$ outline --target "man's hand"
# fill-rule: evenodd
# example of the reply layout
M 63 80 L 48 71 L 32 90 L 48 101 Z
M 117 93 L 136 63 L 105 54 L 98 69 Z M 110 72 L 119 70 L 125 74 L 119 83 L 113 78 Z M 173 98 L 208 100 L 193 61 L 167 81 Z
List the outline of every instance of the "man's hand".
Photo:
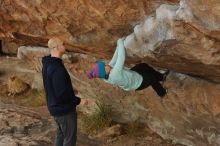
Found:
M 80 106 L 84 106 L 88 105 L 88 100 L 86 99 L 81 98 Z

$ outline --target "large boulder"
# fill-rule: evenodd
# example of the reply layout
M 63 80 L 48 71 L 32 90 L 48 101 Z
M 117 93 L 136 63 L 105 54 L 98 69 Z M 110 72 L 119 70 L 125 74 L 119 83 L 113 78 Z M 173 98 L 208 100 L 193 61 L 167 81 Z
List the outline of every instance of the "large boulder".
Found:
M 63 39 L 70 48 L 69 49 L 73 51 L 79 51 L 87 53 L 91 53 L 98 56 L 109 56 L 113 50 L 115 44 L 114 43 L 118 38 L 128 34 L 136 23 L 150 13 L 162 3 L 176 3 L 178 0 L 157 0 L 159 1 L 145 0 L 132 1 L 122 0 L 110 0 L 106 1 L 98 0 L 90 0 L 86 1 L 78 0 L 71 1 L 67 0 L 57 0 L 59 1 L 49 0 L 45 1 L 41 0 L 32 1 L 20 0 L 5 0 L 0 2 L 0 38 L 3 37 L 11 38 L 16 40 L 20 40 L 26 45 L 46 45 L 47 39 L 52 36 L 58 36 Z
M 46 117 L 42 117 L 35 112 L 34 112 L 30 109 L 19 107 L 15 105 L 6 105 L 0 102 L 1 107 L 0 108 L 0 135 L 1 133 L 0 140 L 0 146 L 18 146 L 16 145 L 24 146 L 39 145 L 44 146 L 48 146 L 53 144 L 53 140 L 55 131 L 55 127 L 51 122 L 51 120 Z
M 36 1 L 19 1 L 7 0 L 1 2 L 1 6 L 0 11 L 1 15 L 0 24 L 0 38 L 7 38 L 14 41 L 19 44 L 27 45 L 46 46 L 48 38 L 53 36 L 57 36 L 63 39 L 69 51 L 87 53 L 102 59 L 111 58 L 115 48 L 116 41 L 119 37 L 128 36 L 132 31 L 132 29 L 135 25 L 134 33 L 127 38 L 136 38 L 135 43 L 126 43 L 127 51 L 132 59 L 141 60 L 153 65 L 174 70 L 180 72 L 205 78 L 216 82 L 220 82 L 219 59 L 220 49 L 220 27 L 219 10 L 220 4 L 219 0 L 186 0 L 180 0 L 178 5 L 178 0 L 163 0 L 153 1 L 149 0 L 129 1 L 129 3 L 125 0 L 111 0 L 107 2 L 90 0 L 85 2 L 80 0 L 72 1 L 51 1 L 53 0 L 44 1 L 40 0 Z
M 6 0 L 1 2 L 0 17 L 0 27 L 1 37 L 9 37 L 12 39 L 21 41 L 25 45 L 30 45 L 45 46 L 49 37 L 54 36 L 60 37 L 66 42 L 68 50 L 72 52 L 81 52 L 101 58 L 107 59 L 111 58 L 115 48 L 115 43 L 118 38 L 124 36 L 128 36 L 125 41 L 125 45 L 129 56 L 129 61 L 139 61 L 146 62 L 152 65 L 173 70 L 181 73 L 172 72 L 168 77 L 168 81 L 163 85 L 169 90 L 167 96 L 163 101 L 158 97 L 151 87 L 139 92 L 125 92 L 118 88 L 107 84 L 98 79 L 92 80 L 87 79 L 85 73 L 90 67 L 90 63 L 94 63 L 95 59 L 93 57 L 85 55 L 71 55 L 74 59 L 64 63 L 68 67 L 74 85 L 77 89 L 82 97 L 93 99 L 101 99 L 112 106 L 115 112 L 114 117 L 114 121 L 123 122 L 139 121 L 145 123 L 164 138 L 168 139 L 172 139 L 174 143 L 180 143 L 193 146 L 220 145 L 220 99 L 220 88 L 218 84 L 213 82 L 220 82 L 220 60 L 219 56 L 220 52 L 220 44 L 219 35 L 220 27 L 219 10 L 220 0 L 180 0 L 179 4 L 175 1 L 155 1 L 146 0 L 134 1 L 121 0 L 97 1 L 90 0 L 86 1 L 77 0 L 73 1 L 63 0 L 65 1 L 41 1 Z M 39 71 L 40 58 L 36 52 L 39 48 L 30 48 L 29 52 L 27 46 L 22 49 L 18 49 L 23 59 L 38 61 L 38 65 L 34 68 Z M 213 81 L 211 82 L 196 77 L 200 77 Z M 134 33 L 131 32 L 134 26 Z M 186 75 L 185 74 L 193 75 L 194 77 Z
M 206 78 L 215 82 L 220 82 L 220 34 L 220 24 L 219 13 L 220 1 L 205 1 L 201 2 L 196 0 L 181 0 L 179 5 L 170 5 L 164 4 L 159 7 L 154 15 L 149 16 L 141 23 L 135 26 L 134 32 L 125 38 L 125 46 L 127 49 L 128 54 L 134 58 L 140 58 L 144 61 L 159 67 L 168 68 L 180 72 L 192 75 Z

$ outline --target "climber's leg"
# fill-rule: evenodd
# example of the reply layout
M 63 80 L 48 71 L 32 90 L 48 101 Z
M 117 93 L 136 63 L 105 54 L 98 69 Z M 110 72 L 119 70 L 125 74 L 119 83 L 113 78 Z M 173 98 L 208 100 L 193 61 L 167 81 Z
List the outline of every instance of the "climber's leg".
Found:
M 163 72 L 163 80 L 161 81 L 165 81 L 167 77 L 170 72 L 168 69 L 167 72 L 166 70 L 164 74 Z
M 147 75 L 151 74 L 149 75 L 156 77 L 152 80 L 163 81 L 164 79 L 164 74 L 161 73 L 155 70 L 155 69 L 148 65 L 144 63 L 142 66 L 145 71 L 143 71 L 149 74 Z
M 169 70 L 168 70 L 164 73 L 163 74 L 157 71 L 153 68 L 147 64 L 145 63 L 141 63 L 136 65 L 130 70 L 134 70 L 138 72 L 139 73 L 140 73 L 145 76 L 149 76 L 147 77 L 150 78 L 148 77 L 153 78 L 152 76 L 154 76 L 155 79 L 153 80 L 161 81 L 165 81 L 168 74 L 169 74 Z
M 134 71 L 135 71 L 142 75 L 144 73 L 144 69 L 145 63 L 139 63 L 141 64 L 136 64 L 135 66 L 130 69 Z
M 149 76 L 147 75 L 147 71 L 146 73 L 144 69 L 143 69 L 145 65 L 144 63 L 139 63 L 141 64 L 138 64 L 131 68 L 131 70 L 132 70 L 140 74 L 143 78 L 143 79 L 142 83 L 138 89 L 135 90 L 142 90 L 148 87 L 150 84 Z
M 153 82 L 151 85 L 152 87 L 160 97 L 164 97 L 165 96 L 167 92 L 165 88 L 158 82 Z

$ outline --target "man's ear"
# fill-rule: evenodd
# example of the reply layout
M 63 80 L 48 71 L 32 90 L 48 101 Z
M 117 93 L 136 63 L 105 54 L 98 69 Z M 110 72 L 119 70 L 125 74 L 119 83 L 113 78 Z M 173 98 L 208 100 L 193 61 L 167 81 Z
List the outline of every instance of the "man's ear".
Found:
M 54 47 L 53 50 L 58 51 L 59 50 L 58 47 Z

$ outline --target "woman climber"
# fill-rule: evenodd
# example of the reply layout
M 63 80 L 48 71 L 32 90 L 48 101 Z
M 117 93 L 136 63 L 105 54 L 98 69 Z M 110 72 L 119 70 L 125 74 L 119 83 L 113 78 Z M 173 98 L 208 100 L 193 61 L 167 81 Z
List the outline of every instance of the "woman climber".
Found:
M 167 71 L 163 74 L 155 70 L 151 67 L 145 63 L 141 63 L 136 65 L 130 69 L 124 67 L 125 57 L 126 52 L 125 54 L 124 40 L 120 38 L 117 42 L 117 47 L 112 59 L 109 63 L 105 63 L 102 61 L 97 62 L 90 71 L 87 72 L 87 76 L 89 79 L 96 78 L 100 78 L 104 79 L 104 81 L 111 84 L 116 85 L 123 89 L 127 91 L 138 90 L 142 90 L 150 86 L 155 90 L 158 95 L 162 98 L 166 95 L 167 91 L 160 83 L 160 81 L 165 81 L 169 71 Z

